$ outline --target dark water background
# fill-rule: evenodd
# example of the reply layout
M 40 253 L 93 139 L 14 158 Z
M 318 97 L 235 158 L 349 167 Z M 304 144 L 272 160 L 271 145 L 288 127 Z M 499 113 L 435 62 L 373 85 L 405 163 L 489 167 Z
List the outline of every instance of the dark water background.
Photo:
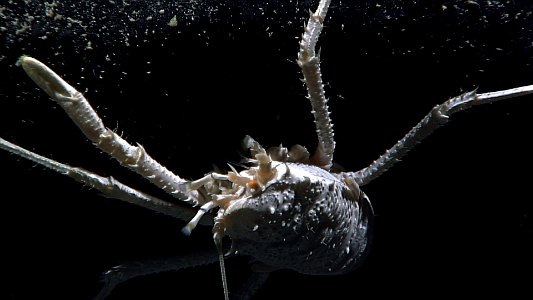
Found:
M 154 158 L 184 178 L 198 178 L 216 166 L 224 168 L 227 162 L 240 160 L 240 141 L 247 133 L 266 146 L 301 144 L 312 150 L 316 144 L 313 121 L 295 60 L 303 24 L 316 1 L 57 1 L 47 5 L 38 1 L 9 1 L 0 5 L 0 136 L 50 158 L 109 176 L 163 197 L 160 193 L 91 146 L 60 109 L 47 99 L 14 63 L 22 53 L 42 60 L 85 94 L 107 124 L 133 143 L 140 142 Z M 383 296 L 432 298 L 439 296 L 531 295 L 533 235 L 533 198 L 531 194 L 531 116 L 533 97 L 529 96 L 473 109 L 454 116 L 453 121 L 426 140 L 386 174 L 365 188 L 377 213 L 376 234 L 372 253 L 364 266 L 354 273 L 333 277 L 299 275 L 288 271 L 275 272 L 255 297 L 285 299 L 360 298 Z M 533 4 L 529 1 L 424 1 L 333 1 L 320 42 L 323 73 L 337 140 L 335 160 L 349 170 L 362 169 L 398 140 L 436 104 L 477 87 L 481 93 L 533 83 Z M 185 223 L 103 197 L 71 180 L 5 153 L 0 153 L 2 287 L 0 299 L 88 299 L 98 292 L 100 274 L 112 266 L 129 261 L 189 253 L 213 247 L 210 228 L 198 228 L 188 239 L 179 233 Z M 118 287 L 110 299 L 181 299 L 189 292 L 200 298 L 222 299 L 218 266 L 214 265 L 135 279 Z M 247 258 L 226 261 L 230 291 L 236 289 L 250 273 Z M 167 25 L 175 15 L 177 27 Z

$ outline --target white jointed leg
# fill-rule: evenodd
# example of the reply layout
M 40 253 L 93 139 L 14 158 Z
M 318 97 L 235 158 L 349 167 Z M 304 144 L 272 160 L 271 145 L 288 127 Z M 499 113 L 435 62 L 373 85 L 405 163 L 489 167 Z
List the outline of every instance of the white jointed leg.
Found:
M 410 150 L 423 139 L 429 135 L 435 130 L 446 123 L 451 115 L 456 112 L 467 109 L 473 106 L 491 103 L 497 101 L 521 96 L 533 93 L 533 85 L 529 85 L 512 89 L 480 94 L 478 94 L 474 91 L 452 98 L 445 102 L 436 106 L 414 127 L 400 140 L 390 149 L 367 167 L 356 172 L 348 172 L 343 174 L 353 179 L 361 186 L 367 184 L 385 172 L 397 162 Z
M 319 58 L 315 50 L 318 39 L 323 27 L 323 23 L 331 0 L 321 0 L 317 9 L 314 14 L 311 14 L 300 43 L 300 49 L 297 62 L 301 69 L 304 76 L 304 81 L 308 91 L 308 97 L 311 103 L 318 136 L 318 145 L 317 150 L 312 159 L 313 164 L 317 165 L 327 170 L 329 170 L 332 165 L 335 142 L 333 136 L 333 129 L 329 113 L 323 84 L 321 76 Z
M 187 181 L 172 173 L 148 155 L 142 146 L 133 146 L 105 126 L 102 121 L 81 93 L 71 86 L 44 64 L 28 56 L 20 57 L 19 63 L 34 82 L 62 107 L 72 120 L 91 141 L 99 148 L 117 160 L 123 165 L 143 176 L 160 188 L 182 200 L 192 200 L 193 204 L 198 204 L 198 192 L 187 190 Z
M 5 150 L 62 174 L 66 175 L 84 184 L 101 192 L 105 197 L 117 199 L 143 207 L 183 220 L 188 221 L 196 215 L 196 210 L 192 208 L 183 206 L 160 199 L 144 193 L 125 185 L 111 177 L 103 177 L 83 169 L 66 165 L 42 156 L 0 138 L 0 149 Z M 213 225 L 212 218 L 204 218 L 198 222 L 203 225 Z

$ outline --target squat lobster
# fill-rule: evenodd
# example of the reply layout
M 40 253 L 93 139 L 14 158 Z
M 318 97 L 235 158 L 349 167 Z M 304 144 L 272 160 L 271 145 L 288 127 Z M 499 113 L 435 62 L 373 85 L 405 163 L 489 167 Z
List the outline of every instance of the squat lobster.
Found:
M 369 166 L 357 172 L 330 173 L 335 145 L 315 47 L 320 34 L 330 1 L 322 0 L 316 12 L 310 17 L 300 44 L 298 63 L 302 70 L 312 106 L 317 128 L 319 144 L 313 157 L 301 145 L 288 149 L 281 147 L 266 150 L 249 136 L 244 142 L 251 151 L 250 168 L 240 172 L 233 169 L 226 174 L 212 173 L 196 181 L 187 181 L 169 171 L 148 155 L 141 146 L 133 146 L 104 126 L 101 120 L 82 95 L 42 63 L 30 57 L 22 57 L 19 62 L 31 78 L 68 113 L 74 122 L 93 143 L 126 166 L 177 198 L 188 202 L 199 209 L 185 208 L 138 191 L 110 178 L 105 178 L 81 169 L 55 162 L 0 139 L 0 147 L 71 177 L 102 192 L 107 196 L 136 204 L 189 222 L 182 231 L 189 234 L 198 223 L 213 224 L 213 234 L 219 257 L 208 255 L 184 260 L 174 267 L 179 268 L 220 260 L 225 298 L 229 297 L 224 271 L 222 238 L 226 235 L 232 239 L 231 253 L 240 253 L 252 256 L 264 265 L 257 266 L 264 271 L 287 268 L 308 274 L 337 274 L 351 271 L 359 265 L 368 249 L 369 233 L 372 228 L 372 209 L 367 197 L 359 188 L 381 175 L 418 142 L 447 121 L 451 114 L 475 105 L 488 103 L 533 92 L 533 86 L 529 86 L 491 93 L 479 94 L 472 92 L 451 99 L 436 107 L 401 140 Z M 104 298 L 122 278 L 112 277 L 100 295 Z M 217 216 L 212 220 L 201 217 L 213 210 Z

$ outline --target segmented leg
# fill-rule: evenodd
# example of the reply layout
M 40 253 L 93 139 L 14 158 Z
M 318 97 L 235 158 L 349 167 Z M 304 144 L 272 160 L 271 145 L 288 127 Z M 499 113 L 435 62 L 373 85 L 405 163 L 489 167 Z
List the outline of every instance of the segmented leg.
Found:
M 155 259 L 125 263 L 114 267 L 104 273 L 102 277 L 103 286 L 94 300 L 101 300 L 106 299 L 119 284 L 134 278 L 154 274 L 165 272 L 176 271 L 188 268 L 215 263 L 218 259 L 218 254 L 214 251 L 207 251 L 207 252 L 176 256 L 158 259 Z M 239 290 L 232 294 L 231 298 L 242 300 L 251 299 L 266 281 L 271 273 L 269 272 L 253 272 L 248 279 Z
M 216 251 L 209 251 L 207 252 L 176 256 L 168 258 L 147 260 L 123 264 L 112 268 L 103 274 L 102 280 L 104 285 L 95 299 L 105 299 L 114 289 L 117 285 L 121 283 L 136 277 L 170 271 L 176 271 L 187 268 L 214 263 L 218 261 L 218 255 Z
M 385 172 L 403 157 L 410 150 L 418 143 L 438 128 L 448 122 L 449 117 L 456 112 L 467 109 L 473 106 L 491 103 L 497 101 L 529 94 L 533 93 L 533 85 L 529 85 L 512 89 L 479 94 L 474 91 L 452 98 L 445 102 L 436 106 L 414 127 L 399 141 L 376 160 L 367 167 L 356 172 L 348 172 L 343 175 L 353 179 L 361 186 L 367 184 Z
M 325 169 L 329 170 L 332 165 L 335 142 L 333 136 L 333 129 L 329 113 L 323 84 L 320 69 L 319 55 L 315 53 L 316 44 L 323 27 L 323 23 L 331 0 L 321 0 L 317 9 L 314 14 L 311 14 L 300 43 L 300 50 L 298 54 L 297 64 L 301 67 L 304 77 L 304 81 L 307 87 L 309 100 L 310 100 L 317 130 L 318 140 L 318 146 L 316 152 L 311 159 L 312 163 Z
M 0 138 L 0 148 L 60 173 L 68 176 L 103 193 L 105 197 L 117 199 L 156 211 L 183 220 L 188 221 L 196 215 L 196 210 L 192 208 L 180 206 L 174 203 L 168 202 L 144 193 L 125 185 L 111 177 L 103 177 L 83 169 L 66 165 L 42 156 Z M 212 218 L 204 218 L 199 222 L 203 225 L 213 225 Z
M 260 287 L 266 282 L 268 278 L 271 273 L 269 272 L 253 272 L 246 282 L 241 288 L 241 289 L 232 295 L 232 299 L 246 300 L 251 299 L 255 294 Z
M 99 148 L 117 160 L 121 164 L 138 173 L 163 190 L 182 200 L 192 200 L 193 204 L 198 204 L 198 193 L 187 188 L 187 181 L 174 174 L 149 156 L 141 145 L 133 146 L 105 126 L 102 121 L 81 93 L 71 86 L 44 64 L 37 60 L 27 56 L 23 56 L 19 59 L 19 63 L 34 82 L 62 107 L 72 120 L 91 141 Z

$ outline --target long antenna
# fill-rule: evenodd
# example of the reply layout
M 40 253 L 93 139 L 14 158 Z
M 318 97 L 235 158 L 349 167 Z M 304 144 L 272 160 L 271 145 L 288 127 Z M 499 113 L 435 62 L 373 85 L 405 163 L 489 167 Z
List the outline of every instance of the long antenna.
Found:
M 229 296 L 227 280 L 226 273 L 225 274 L 224 254 L 222 244 L 222 239 L 224 232 L 223 225 L 218 221 L 220 220 L 215 220 L 215 224 L 213 228 L 213 237 L 218 253 L 219 262 L 220 266 L 221 276 L 225 300 L 229 300 Z

